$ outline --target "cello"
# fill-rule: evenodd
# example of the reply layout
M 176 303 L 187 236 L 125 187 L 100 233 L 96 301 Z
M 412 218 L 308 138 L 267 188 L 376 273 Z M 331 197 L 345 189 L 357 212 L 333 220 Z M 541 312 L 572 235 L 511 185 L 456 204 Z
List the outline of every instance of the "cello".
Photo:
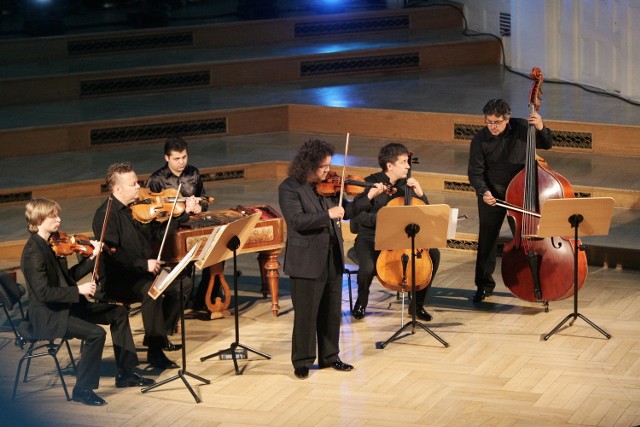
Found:
M 395 250 L 384 250 L 380 252 L 376 262 L 376 275 L 381 285 L 390 290 L 398 292 L 411 292 L 412 285 L 407 281 L 407 273 L 411 271 L 412 263 L 411 250 L 407 249 L 401 250 L 397 249 Z M 423 290 L 430 282 L 433 270 L 433 264 L 429 254 L 428 249 L 416 249 L 415 276 L 415 291 Z M 397 206 L 426 205 L 423 201 L 413 196 L 413 190 L 406 184 L 405 197 L 398 197 L 391 199 L 386 206 Z M 413 154 L 409 152 L 409 165 L 412 166 L 412 160 L 415 164 L 417 159 L 412 159 Z M 411 169 L 409 169 L 406 179 L 408 180 L 411 176 Z
M 574 251 L 578 250 L 578 288 L 582 287 L 586 279 L 588 266 L 585 252 L 580 250 L 582 243 L 568 237 L 541 238 L 536 235 L 540 218 L 539 211 L 546 200 L 560 198 L 574 198 L 573 188 L 567 179 L 552 170 L 542 158 L 536 155 L 536 128 L 530 123 L 527 138 L 527 150 L 524 167 L 510 182 L 506 194 L 507 215 L 514 231 L 512 241 L 504 245 L 502 260 L 502 276 L 506 286 L 514 296 L 527 301 L 544 303 L 545 311 L 548 311 L 548 302 L 568 298 L 574 294 L 573 271 L 574 265 Z M 531 114 L 539 108 L 543 75 L 539 68 L 533 67 L 530 76 L 534 81 L 529 98 L 529 110 Z M 510 204 L 520 209 L 508 207 Z

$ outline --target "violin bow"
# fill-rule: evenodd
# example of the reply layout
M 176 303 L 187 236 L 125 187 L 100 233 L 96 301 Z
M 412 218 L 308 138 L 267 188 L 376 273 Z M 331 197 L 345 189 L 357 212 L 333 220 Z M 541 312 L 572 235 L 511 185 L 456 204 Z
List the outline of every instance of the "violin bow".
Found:
M 348 155 L 349 139 L 350 133 L 347 133 L 346 136 L 345 148 L 343 165 L 341 178 L 341 182 L 339 198 L 339 207 L 342 207 L 345 183 L 345 178 L 347 162 Z M 338 227 L 340 227 L 340 221 L 337 222 Z
M 105 216 L 102 227 L 101 234 L 99 241 L 99 247 L 100 249 L 97 254 L 92 275 L 92 281 L 96 282 L 102 250 L 103 248 L 103 244 L 106 232 L 106 228 L 110 217 L 111 209 L 113 201 L 112 195 L 110 195 L 108 199 L 107 204 Z M 89 299 L 90 301 L 93 299 Z
M 168 233 L 170 225 L 173 215 L 173 211 L 174 211 L 178 201 L 182 182 L 179 182 L 179 183 L 177 191 L 178 196 L 175 197 L 173 202 L 172 207 L 164 234 L 159 251 L 157 258 L 157 262 L 161 260 L 161 256 L 163 249 Z

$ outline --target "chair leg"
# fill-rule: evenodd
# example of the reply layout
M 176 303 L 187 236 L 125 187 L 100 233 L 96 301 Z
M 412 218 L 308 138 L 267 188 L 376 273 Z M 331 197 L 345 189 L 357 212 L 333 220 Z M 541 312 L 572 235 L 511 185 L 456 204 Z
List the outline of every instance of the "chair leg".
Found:
M 52 357 L 56 366 L 56 369 L 61 381 L 67 401 L 71 400 L 63 375 L 61 367 L 57 358 L 57 354 L 63 344 L 64 339 L 57 345 L 54 340 L 50 340 L 47 344 L 36 346 L 37 341 L 32 341 L 26 353 L 22 357 L 19 362 L 13 389 L 12 399 L 15 399 L 19 379 L 23 363 L 26 359 L 27 363 L 24 375 L 23 382 L 27 382 L 29 368 L 31 359 L 48 355 Z M 42 348 L 46 348 L 46 351 L 34 354 L 33 352 Z
M 18 384 L 23 363 L 27 357 L 31 352 L 35 344 L 36 343 L 32 342 L 29 347 L 29 348 L 25 354 L 23 355 L 19 361 L 18 366 L 14 383 L 14 386 L 12 396 L 12 400 L 14 400 L 16 395 L 17 389 Z M 25 376 L 25 380 L 26 382 L 26 378 Z
M 74 373 L 74 375 L 77 375 L 77 368 L 73 354 L 68 340 L 67 339 L 63 339 L 63 340 L 66 344 L 72 366 Z M 81 354 L 82 352 L 83 347 L 84 343 L 84 340 L 82 340 L 81 343 Z M 62 342 L 61 342 L 59 347 L 58 349 L 62 346 Z
M 350 311 L 351 314 L 353 311 L 352 289 L 351 276 L 352 272 L 349 270 L 345 269 L 345 271 L 347 275 L 347 279 L 349 295 Z
M 49 353 L 54 360 L 58 374 L 60 378 L 62 385 L 67 401 L 71 400 L 63 375 L 63 373 L 57 358 L 57 354 L 62 345 L 62 341 L 57 346 L 52 339 L 49 344 Z M 67 340 L 65 339 L 66 344 L 70 354 L 71 355 L 71 351 Z M 74 370 L 75 374 L 75 363 L 72 356 L 71 357 L 72 363 Z

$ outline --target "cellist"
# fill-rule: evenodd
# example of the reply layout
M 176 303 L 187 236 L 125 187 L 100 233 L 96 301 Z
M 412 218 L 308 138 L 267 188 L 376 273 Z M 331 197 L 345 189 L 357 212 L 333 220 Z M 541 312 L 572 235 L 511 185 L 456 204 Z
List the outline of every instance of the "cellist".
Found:
M 373 200 L 374 209 L 360 214 L 355 218 L 351 220 L 351 230 L 357 234 L 354 246 L 359 266 L 357 278 L 358 288 L 358 296 L 351 315 L 357 320 L 364 319 L 369 295 L 369 291 L 373 278 L 376 274 L 376 262 L 380 253 L 374 249 L 377 212 L 394 198 L 405 197 L 406 186 L 410 187 L 414 195 L 424 203 L 429 204 L 428 198 L 421 187 L 419 182 L 413 177 L 407 178 L 411 167 L 409 163 L 409 149 L 403 145 L 398 143 L 391 143 L 384 146 L 379 150 L 378 161 L 382 170 L 365 178 L 367 182 L 380 182 L 388 186 L 391 190 Z M 433 318 L 423 307 L 431 284 L 436 274 L 440 259 L 440 253 L 438 249 L 428 249 L 433 265 L 431 279 L 425 288 L 416 292 L 416 318 L 425 321 L 429 321 Z
M 506 209 L 496 205 L 498 199 L 504 200 L 508 185 L 517 174 L 524 167 L 527 148 L 527 135 L 530 124 L 535 126 L 536 148 L 551 149 L 553 137 L 551 130 L 545 126 L 542 117 L 534 111 L 525 119 L 511 117 L 511 108 L 504 99 L 490 99 L 483 108 L 486 126 L 475 135 L 470 145 L 468 169 L 468 178 L 476 193 L 478 202 L 479 228 L 478 247 L 475 270 L 475 283 L 477 290 L 471 299 L 475 303 L 481 302 L 487 297 L 492 295 L 495 287 L 495 281 L 492 276 L 496 266 L 497 244 L 500 232 L 506 213 Z

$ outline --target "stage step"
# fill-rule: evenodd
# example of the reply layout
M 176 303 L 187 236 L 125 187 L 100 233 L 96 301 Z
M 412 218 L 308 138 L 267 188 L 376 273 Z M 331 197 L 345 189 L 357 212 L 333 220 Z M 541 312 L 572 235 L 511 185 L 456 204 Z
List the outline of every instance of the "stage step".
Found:
M 500 64 L 500 46 L 497 40 L 488 36 L 470 37 L 462 35 L 461 13 L 450 7 L 371 12 L 348 15 L 303 17 L 158 30 L 144 34 L 132 33 L 44 39 L 37 45 L 32 39 L 0 42 L 0 56 L 17 60 L 0 66 L 0 105 L 13 105 L 98 98 L 119 95 L 131 95 L 288 81 L 305 81 L 310 79 L 369 73 L 405 72 L 426 69 L 492 64 Z M 19 61 L 15 58 L 31 58 L 31 62 Z

